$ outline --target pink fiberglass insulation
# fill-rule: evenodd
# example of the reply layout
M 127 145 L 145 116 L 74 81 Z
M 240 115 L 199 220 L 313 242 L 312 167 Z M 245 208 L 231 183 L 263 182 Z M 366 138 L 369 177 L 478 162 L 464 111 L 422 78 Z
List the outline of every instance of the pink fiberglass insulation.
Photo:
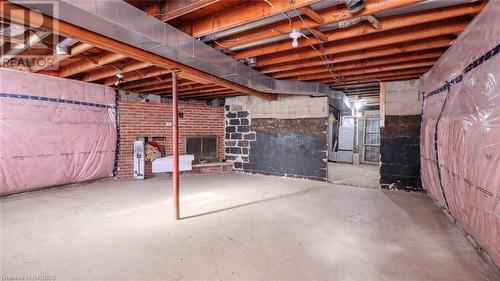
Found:
M 85 181 L 110 176 L 113 170 L 116 144 L 115 93 L 112 88 L 99 85 L 0 68 L 0 195 L 44 187 Z
M 421 135 L 421 151 L 422 185 L 439 204 L 448 210 L 466 232 L 470 234 L 491 257 L 496 264 L 500 267 L 500 79 L 500 1 L 490 1 L 482 12 L 477 16 L 443 56 L 439 60 L 432 69 L 423 75 L 420 80 L 421 91 L 425 93 Z

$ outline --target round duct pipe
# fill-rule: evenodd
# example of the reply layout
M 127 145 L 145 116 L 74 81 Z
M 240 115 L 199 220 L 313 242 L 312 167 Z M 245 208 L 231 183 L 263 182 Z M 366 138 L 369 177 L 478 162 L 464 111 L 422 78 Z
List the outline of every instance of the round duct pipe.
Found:
M 365 6 L 365 0 L 346 0 L 345 3 L 350 13 L 354 13 L 358 12 L 364 8 Z

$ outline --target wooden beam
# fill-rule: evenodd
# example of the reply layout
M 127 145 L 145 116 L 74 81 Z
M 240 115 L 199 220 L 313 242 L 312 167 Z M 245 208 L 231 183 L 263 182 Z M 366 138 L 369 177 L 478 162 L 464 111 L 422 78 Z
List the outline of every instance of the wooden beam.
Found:
M 155 86 L 148 87 L 148 86 L 132 90 L 135 92 L 151 92 L 155 91 L 156 92 L 160 90 L 165 91 L 170 90 L 171 86 L 170 84 L 169 86 L 167 81 L 166 83 L 154 85 Z M 186 91 L 190 91 L 199 89 L 214 88 L 220 88 L 220 86 L 214 85 L 202 85 L 195 82 L 193 82 L 194 86 L 190 84 L 183 86 L 191 86 L 189 87 L 179 87 L 179 92 Z
M 172 72 L 169 70 L 160 68 L 155 66 L 156 67 L 152 67 L 142 70 L 143 72 L 134 71 L 132 72 L 126 73 L 124 74 L 125 76 L 123 80 L 124 83 L 153 77 L 167 74 Z M 113 76 L 103 79 L 101 82 L 102 84 L 110 86 L 115 84 L 117 82 L 117 78 Z
M 378 95 L 379 93 L 379 89 L 377 89 L 373 90 L 360 92 L 344 92 L 345 95 L 349 97 L 350 96 L 367 95 L 375 94 Z
M 384 57 L 386 56 L 398 54 L 406 54 L 414 52 L 419 52 L 427 50 L 438 49 L 442 50 L 444 48 L 449 47 L 453 40 L 451 36 L 443 36 L 445 37 L 440 37 L 417 41 L 415 42 L 407 42 L 399 44 L 395 44 L 391 46 L 387 46 L 365 49 L 361 51 L 354 51 L 337 55 L 330 59 L 328 63 L 334 64 L 337 63 L 357 61 L 363 59 Z M 325 64 L 325 62 L 319 58 L 311 58 L 313 59 L 308 59 L 291 62 L 278 65 L 272 65 L 260 68 L 261 72 L 266 74 L 315 66 L 321 66 Z
M 221 91 L 219 92 L 215 92 L 198 94 L 182 95 L 182 98 L 189 99 L 189 98 L 193 99 L 198 98 L 208 99 L 209 98 L 228 97 L 240 96 L 242 95 L 241 93 L 237 93 L 233 91 Z
M 166 69 L 179 69 L 181 77 L 189 78 L 190 77 L 196 77 L 209 83 L 213 83 L 236 91 L 270 100 L 277 100 L 277 94 L 261 92 L 215 76 L 155 54 L 140 49 L 101 35 L 78 27 L 71 24 L 53 19 L 38 12 L 28 10 L 19 6 L 6 2 L 6 0 L 0 0 L 0 15 L 7 18 L 13 22 L 20 24 L 28 24 L 34 27 L 39 27 L 53 32 L 58 35 L 73 38 L 79 41 L 90 44 L 96 47 L 144 62 L 153 64 Z M 30 21 L 25 23 L 25 12 L 30 14 Z
M 203 93 L 222 92 L 234 92 L 233 90 L 221 88 L 218 86 L 210 85 L 207 89 L 201 90 L 185 90 L 180 94 L 186 95 L 190 94 L 197 95 Z M 163 95 L 171 93 L 169 89 L 162 89 L 162 90 L 147 92 L 149 94 L 159 94 Z
M 161 75 L 163 76 L 158 76 L 147 78 L 137 81 L 128 81 L 121 84 L 121 88 L 125 90 L 129 90 L 137 88 L 139 88 L 147 86 L 151 86 L 157 84 L 165 83 L 171 81 L 170 79 L 171 79 L 169 75 Z
M 440 50 L 434 50 L 427 52 L 410 54 L 408 55 L 406 54 L 394 56 L 388 56 L 367 60 L 331 65 L 331 70 L 336 71 L 353 69 L 357 69 L 376 66 L 387 65 L 397 63 L 404 63 L 418 60 L 427 59 L 432 59 L 439 58 L 444 52 Z M 313 67 L 301 68 L 295 70 L 280 72 L 270 76 L 276 78 L 283 79 L 284 78 L 298 76 L 306 74 L 324 73 L 328 72 L 326 68 L 315 66 L 317 67 Z
M 84 52 L 93 48 L 93 46 L 89 44 L 84 43 L 80 43 L 71 47 L 68 55 L 59 55 L 55 54 L 46 60 L 47 62 L 46 64 L 40 65 L 35 65 L 31 67 L 31 72 L 37 72 L 50 67 L 55 67 L 61 62 L 72 57 L 80 54 Z
M 107 66 L 104 68 L 91 72 L 85 74 L 82 81 L 89 82 L 98 80 L 116 75 L 117 72 L 120 71 L 124 73 L 145 68 L 152 65 L 149 63 L 134 61 L 124 63 L 126 64 L 122 66 Z
M 337 71 L 332 74 L 330 73 L 325 73 L 306 75 L 297 76 L 296 79 L 300 81 L 310 81 L 314 80 L 327 79 L 333 77 L 338 77 L 358 75 L 364 74 L 385 72 L 385 71 L 405 69 L 430 66 L 434 65 L 435 60 L 424 60 L 419 62 L 407 63 L 400 63 L 394 64 L 387 66 L 380 66 L 365 68 L 343 71 Z
M 406 27 L 448 19 L 455 18 L 466 15 L 473 15 L 478 13 L 483 9 L 485 4 L 469 4 L 436 9 L 408 14 L 398 15 L 379 20 L 383 29 L 378 30 L 368 23 L 361 23 L 355 26 L 343 29 L 338 29 L 325 33 L 330 42 L 344 39 L 348 39 L 370 34 Z M 288 41 L 281 41 L 263 46 L 246 49 L 238 52 L 235 57 L 238 59 L 248 57 L 260 56 L 284 51 L 292 49 Z M 299 48 L 317 44 L 317 40 L 313 38 L 305 39 L 299 40 Z M 228 44 L 239 45 L 246 43 L 245 41 L 231 41 L 227 43 L 223 40 L 218 43 L 226 47 Z M 256 41 L 258 38 L 250 38 Z
M 371 81 L 377 81 L 377 79 L 395 77 L 402 75 L 420 75 L 424 73 L 430 69 L 430 67 L 421 67 L 417 68 L 402 70 L 394 70 L 375 73 L 371 73 L 358 75 L 339 77 L 336 79 L 333 78 L 323 79 L 318 82 L 336 85 L 341 85 L 346 82 L 355 82 L 360 81 L 367 82 L 363 80 L 370 79 L 375 79 Z
M 309 6 L 305 6 L 298 9 L 300 10 L 300 11 L 315 22 L 320 25 L 324 25 L 325 24 L 325 20 L 323 17 L 310 7 Z
M 16 44 L 23 44 L 25 43 L 25 39 L 24 38 L 14 37 L 10 36 L 0 35 L 0 41 L 8 42 Z
M 161 19 L 164 21 L 168 21 L 173 19 L 184 15 L 196 10 L 210 5 L 218 2 L 221 0 L 169 0 L 164 2 L 166 6 L 162 10 L 166 12 L 162 14 Z
M 282 63 L 316 57 L 320 55 L 336 55 L 341 53 L 388 45 L 420 40 L 454 33 L 463 31 L 468 24 L 469 21 L 461 20 L 447 23 L 424 25 L 411 27 L 406 29 L 402 32 L 398 30 L 392 30 L 376 36 L 368 35 L 339 43 L 324 45 L 324 52 L 321 54 L 309 48 L 298 50 L 294 50 L 285 54 L 281 53 L 263 56 L 256 62 L 258 67 Z
M 122 83 L 122 89 L 130 91 L 140 91 L 144 89 L 149 88 L 155 87 L 159 85 L 163 85 L 163 86 L 172 81 L 170 77 L 164 77 L 156 76 L 152 78 L 147 78 L 139 81 L 137 82 L 129 82 L 124 85 Z M 191 81 L 184 79 L 180 79 L 178 82 L 179 88 L 181 88 L 191 86 L 194 84 L 198 84 L 197 82 Z M 167 86 L 170 87 L 171 85 Z
M 376 17 L 372 15 L 367 15 L 369 16 L 366 16 L 367 21 L 378 31 L 382 31 L 383 30 L 383 26 L 380 22 Z
M 26 42 L 23 42 L 19 44 L 16 44 L 7 51 L 7 52 L 0 54 L 0 66 L 12 59 L 14 58 L 21 53 L 30 48 L 45 38 L 50 35 L 50 33 L 45 31 L 35 31 L 33 32 L 29 31 L 27 36 Z
M 246 32 L 227 37 L 223 40 L 219 40 L 221 47 L 219 48 L 228 48 L 270 38 L 281 35 L 283 33 L 290 33 L 293 29 L 316 28 L 324 24 L 318 24 L 312 20 L 307 18 L 303 18 L 305 22 L 301 22 L 300 18 L 295 17 L 291 19 L 291 24 L 286 20 L 273 24 L 265 26 Z M 338 5 L 326 8 L 317 13 L 325 19 L 324 25 L 330 24 L 358 17 L 365 16 L 384 11 L 406 6 L 421 2 L 423 0 L 386 0 L 384 1 L 372 1 L 368 2 L 362 12 L 353 14 L 348 11 L 345 5 Z
M 270 1 L 250 1 L 212 14 L 202 18 L 192 23 L 192 37 L 200 37 L 233 27 L 238 26 L 264 18 L 280 14 L 296 8 L 298 8 L 312 4 L 321 1 L 319 0 L 296 0 L 292 2 L 288 0 L 274 0 Z
M 386 81 L 408 80 L 409 79 L 418 79 L 422 74 L 418 73 L 417 74 L 399 75 L 401 76 L 396 75 L 388 77 L 378 77 L 361 79 L 350 81 L 343 81 L 335 83 L 329 83 L 331 87 L 345 86 L 352 85 L 356 85 L 360 83 L 378 83 Z
M 325 42 L 328 41 L 328 37 L 322 32 L 319 30 L 315 28 L 310 28 L 312 29 L 309 29 L 314 36 L 315 37 L 321 41 L 321 42 Z
M 61 67 L 59 73 L 59 77 L 67 77 L 98 68 L 107 64 L 115 62 L 126 58 L 126 56 L 121 54 L 115 53 L 107 53 L 94 58 L 90 59 L 86 57 L 81 58 L 81 59 L 66 66 Z

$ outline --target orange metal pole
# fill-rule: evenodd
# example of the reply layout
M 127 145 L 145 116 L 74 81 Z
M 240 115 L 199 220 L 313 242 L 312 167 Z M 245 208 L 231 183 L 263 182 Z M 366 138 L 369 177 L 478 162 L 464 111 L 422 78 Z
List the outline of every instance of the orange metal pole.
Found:
M 180 219 L 179 194 L 179 142 L 178 109 L 178 102 L 177 79 L 177 73 L 174 69 L 172 72 L 172 133 L 173 147 L 172 145 L 173 153 L 173 193 L 175 213 L 175 219 L 178 220 Z

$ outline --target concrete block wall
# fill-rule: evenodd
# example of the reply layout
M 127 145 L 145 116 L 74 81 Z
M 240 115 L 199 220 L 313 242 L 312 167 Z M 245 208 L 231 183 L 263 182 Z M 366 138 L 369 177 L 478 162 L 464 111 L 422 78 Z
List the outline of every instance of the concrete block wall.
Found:
M 123 100 L 119 102 L 120 124 L 121 139 L 120 140 L 119 169 L 118 176 L 128 178 L 133 177 L 133 141 L 142 137 L 155 137 L 159 143 L 162 152 L 172 156 L 172 141 L 171 134 L 172 108 L 171 104 L 161 103 L 144 103 Z M 185 141 L 187 137 L 196 136 L 217 136 L 218 148 L 218 161 L 224 160 L 224 108 L 221 106 L 211 106 L 201 103 L 186 103 L 179 105 L 179 112 L 181 116 L 179 120 L 180 137 L 180 153 L 185 155 Z M 198 172 L 213 172 L 222 167 L 205 167 Z M 151 163 L 146 161 L 146 176 L 151 176 Z
M 327 177 L 327 131 L 328 101 L 326 97 L 314 98 L 303 96 L 294 96 L 280 95 L 277 101 L 268 101 L 255 97 L 246 96 L 226 99 L 225 143 L 226 161 L 233 162 L 236 171 L 303 178 L 326 181 Z
M 422 97 L 418 90 L 418 80 L 407 80 L 403 81 L 389 82 L 385 83 L 385 106 L 384 127 L 381 127 L 381 139 L 380 154 L 381 152 L 380 182 L 382 188 L 418 191 L 422 190 L 420 175 L 420 135 L 421 121 Z

